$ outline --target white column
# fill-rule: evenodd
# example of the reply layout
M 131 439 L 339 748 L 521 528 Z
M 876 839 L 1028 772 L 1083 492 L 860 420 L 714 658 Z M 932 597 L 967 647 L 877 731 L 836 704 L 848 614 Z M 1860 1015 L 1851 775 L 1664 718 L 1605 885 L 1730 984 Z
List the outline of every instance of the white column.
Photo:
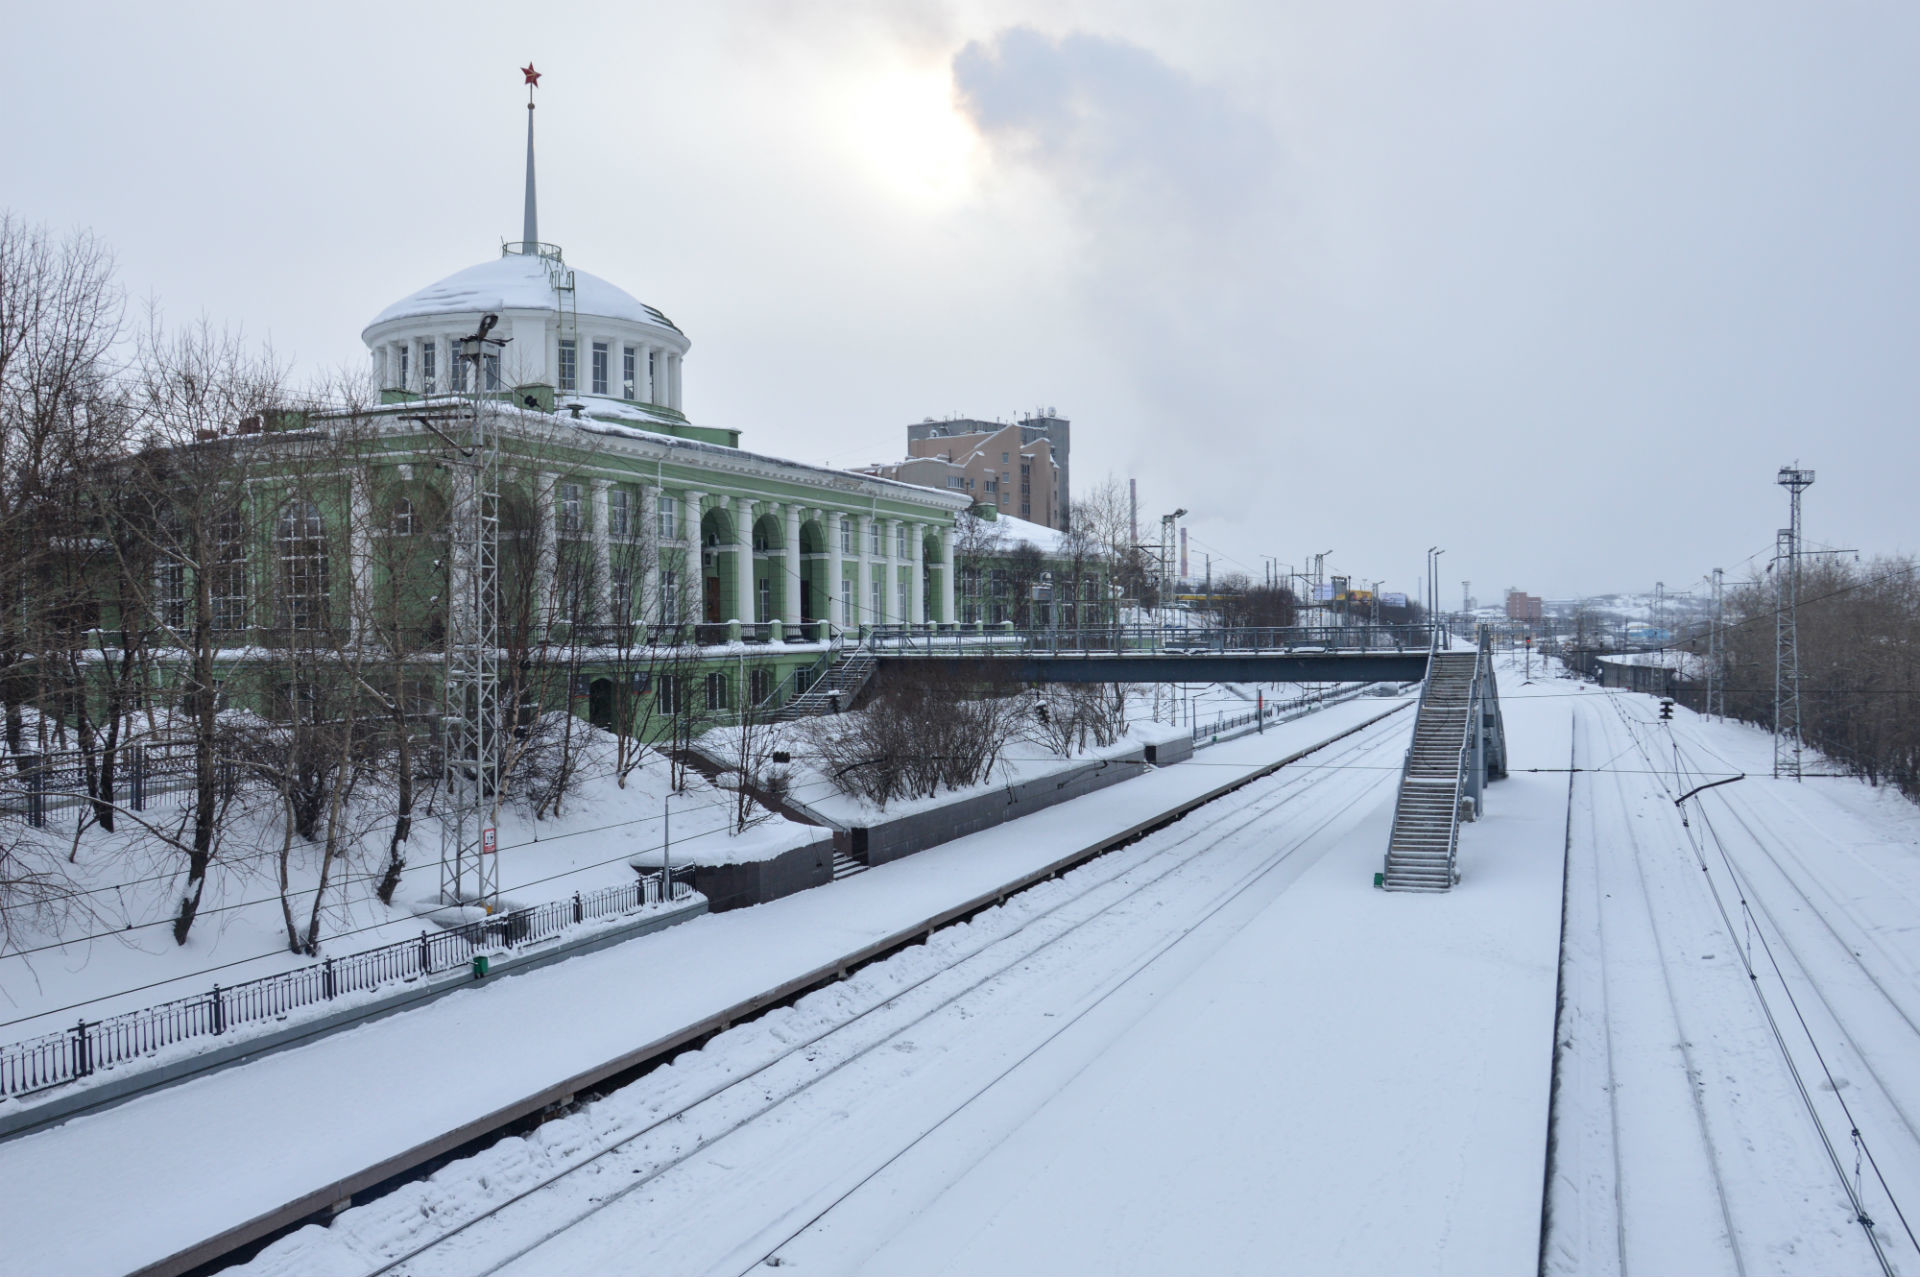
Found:
M 613 621 L 612 609 L 610 536 L 608 524 L 609 492 L 610 482 L 603 479 L 590 480 L 591 534 L 595 578 L 592 614 L 596 624 L 607 624 Z M 623 556 L 622 571 L 630 570 Z M 629 607 L 633 603 L 629 592 Z
M 640 561 L 641 579 L 637 586 L 633 604 L 635 618 L 645 623 L 659 615 L 661 538 L 658 532 L 658 500 L 660 493 L 659 485 L 647 484 L 640 488 L 639 525 L 631 530 L 637 557 Z
M 916 522 L 908 525 L 909 545 L 909 560 L 912 568 L 909 592 L 909 611 L 912 624 L 923 625 L 928 619 L 925 613 L 925 593 L 922 585 L 926 570 L 923 541 L 924 525 Z
M 656 360 L 664 357 L 659 347 L 649 345 L 642 348 L 642 366 L 640 377 L 644 385 L 644 392 L 641 397 L 648 404 L 658 406 L 664 401 L 658 393 L 662 383 L 655 370 Z
M 752 527 L 754 520 L 754 503 L 737 499 L 733 503 L 736 537 L 736 584 L 735 617 L 744 625 L 752 624 L 756 621 L 755 596 L 755 568 L 752 541 Z
M 898 624 L 901 620 L 898 607 L 897 528 L 898 520 L 886 519 L 880 521 L 881 535 L 881 552 L 879 570 L 882 579 L 880 623 L 891 625 Z
M 706 493 L 691 490 L 683 493 L 683 537 L 685 545 L 681 578 L 683 622 L 690 625 L 704 621 L 704 559 L 701 541 L 702 506 Z
M 677 352 L 669 355 L 670 367 L 669 381 L 671 401 L 670 406 L 676 410 L 682 410 L 681 379 L 681 357 Z
M 559 479 L 553 473 L 539 475 L 536 500 L 538 524 L 541 533 L 537 555 L 533 609 L 539 625 L 543 627 L 551 623 L 557 612 L 557 601 L 554 594 L 557 569 L 558 524 L 559 513 L 554 489 Z
M 842 526 L 845 515 L 835 512 L 829 512 L 823 517 L 828 550 L 826 619 L 836 625 L 844 625 L 845 620 L 840 610 L 840 600 L 844 591 L 842 576 L 844 569 L 842 542 Z
M 879 615 L 870 615 L 871 584 L 873 567 L 871 557 L 871 530 L 875 521 L 871 515 L 857 515 L 855 533 L 857 557 L 857 576 L 853 592 L 854 620 L 856 624 L 880 624 Z
M 784 626 L 795 627 L 801 624 L 802 614 L 800 592 L 804 587 L 800 549 L 800 533 L 801 511 L 797 505 L 789 503 L 784 510 L 783 584 L 781 618 Z
M 355 468 L 350 478 L 350 526 L 349 530 L 350 560 L 347 598 L 350 620 L 350 632 L 357 641 L 365 633 L 365 611 L 370 600 L 372 563 L 371 540 L 373 514 L 368 493 L 366 473 L 363 468 Z
M 954 531 L 950 525 L 940 529 L 940 547 L 941 555 L 939 596 L 940 604 L 940 621 L 950 624 L 956 622 L 955 599 Z

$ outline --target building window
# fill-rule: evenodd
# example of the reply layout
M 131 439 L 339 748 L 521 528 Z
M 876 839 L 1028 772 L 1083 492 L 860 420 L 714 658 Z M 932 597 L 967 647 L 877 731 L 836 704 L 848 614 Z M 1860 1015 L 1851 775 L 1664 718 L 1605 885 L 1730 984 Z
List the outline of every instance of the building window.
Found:
M 765 667 L 756 667 L 749 672 L 751 702 L 756 705 L 765 703 L 773 695 L 773 671 Z
M 764 622 L 770 619 L 771 607 L 771 591 L 769 578 L 761 577 L 757 580 L 756 614 L 755 621 Z
M 680 601 L 678 575 L 677 571 L 670 569 L 663 569 L 659 575 L 660 605 L 660 623 L 664 626 L 674 626 L 680 624 Z
M 171 557 L 160 559 L 155 568 L 155 586 L 156 618 L 163 627 L 177 629 L 185 625 L 186 603 L 186 573 L 184 561 Z
M 878 521 L 874 520 L 870 522 L 870 552 L 873 557 L 879 557 L 883 554 L 882 543 L 882 530 Z
M 1010 456 L 1008 452 L 1004 451 L 1002 453 L 1002 464 L 1009 464 L 1010 460 Z
M 997 480 L 988 478 L 985 482 L 985 491 L 990 492 L 997 492 Z
M 405 389 L 409 387 L 410 357 L 410 348 L 407 344 L 403 343 L 397 347 L 397 377 L 396 384 L 398 388 Z
M 486 391 L 496 391 L 502 388 L 500 357 L 496 351 L 482 354 L 483 386 Z
M 416 513 L 413 503 L 407 497 L 399 497 L 393 504 L 389 525 L 391 533 L 396 536 L 413 536 L 417 530 Z
M 728 681 L 726 674 L 717 671 L 708 673 L 705 680 L 706 698 L 706 708 L 711 711 L 722 711 L 729 708 Z
M 437 389 L 436 381 L 437 371 L 437 355 L 436 342 L 428 340 L 422 342 L 421 353 L 421 363 L 422 385 L 424 391 L 431 393 Z
M 323 522 L 317 507 L 310 501 L 294 501 L 285 508 L 278 525 L 276 538 L 280 570 L 280 604 L 282 625 L 290 631 L 301 632 L 321 629 L 325 626 L 328 600 L 328 569 Z
M 633 523 L 631 508 L 631 495 L 627 489 L 620 487 L 614 487 L 608 493 L 608 507 L 607 530 L 610 537 L 625 538 L 630 535 Z
M 674 495 L 663 493 L 658 496 L 657 515 L 657 534 L 661 540 L 671 540 L 677 536 L 678 500 Z
M 1007 572 L 997 569 L 992 572 L 991 581 L 992 598 L 1001 599 L 1007 596 L 1009 586 Z
M 671 715 L 679 713 L 685 701 L 683 684 L 684 676 L 664 676 L 659 679 L 657 694 L 659 710 L 662 714 Z
M 873 625 L 882 623 L 884 616 L 883 606 L 884 594 L 883 582 L 876 576 L 871 583 L 870 596 L 870 620 Z
M 627 400 L 633 400 L 635 395 L 636 352 L 633 346 L 624 346 L 622 358 L 622 397 Z
M 452 391 L 463 392 L 466 388 L 466 359 L 455 350 L 450 348 L 448 355 L 449 386 Z
M 556 512 L 558 517 L 558 530 L 561 536 L 579 536 L 583 529 L 582 488 L 578 483 L 560 483 L 557 488 Z
M 610 599 L 612 614 L 611 620 L 615 625 L 628 623 L 632 618 L 632 582 L 631 573 L 623 568 L 613 568 L 610 573 L 611 577 Z
M 574 392 L 577 387 L 577 357 L 576 342 L 572 339 L 561 339 L 558 344 L 558 389 L 564 392 Z
M 608 393 L 609 371 L 609 348 L 606 342 L 593 342 L 591 348 L 591 393 L 604 396 Z
M 664 353 L 659 351 L 649 351 L 648 356 L 649 384 L 654 393 L 649 396 L 649 401 L 657 404 L 662 401 L 658 392 L 663 383 Z
M 896 524 L 896 559 L 905 560 L 909 558 L 908 550 L 907 529 L 904 524 Z
M 247 620 L 247 570 L 244 535 L 241 516 L 238 510 L 228 510 L 217 518 L 211 529 L 213 576 L 210 586 L 214 630 L 231 632 L 245 629 Z
M 853 586 L 850 581 L 843 580 L 840 601 L 840 622 L 842 626 L 850 626 L 854 623 L 852 598 Z
M 947 481 L 949 488 L 956 489 L 964 489 L 966 482 L 964 478 L 955 476 L 949 476 Z
M 907 622 L 911 616 L 908 605 L 909 595 L 909 586 L 905 580 L 897 582 L 896 598 L 898 619 L 903 623 Z
M 851 518 L 842 515 L 840 519 L 840 526 L 841 548 L 843 553 L 852 553 L 854 549 L 853 542 L 853 524 Z

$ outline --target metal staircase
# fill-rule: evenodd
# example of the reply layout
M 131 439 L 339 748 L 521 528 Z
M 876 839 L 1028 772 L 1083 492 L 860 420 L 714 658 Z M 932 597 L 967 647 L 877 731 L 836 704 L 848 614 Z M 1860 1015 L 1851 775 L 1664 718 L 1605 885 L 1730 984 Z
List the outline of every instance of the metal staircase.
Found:
M 871 650 L 862 645 L 847 646 L 842 635 L 836 629 L 827 651 L 817 663 L 797 670 L 760 704 L 766 720 L 782 722 L 848 710 L 872 677 L 877 664 Z
M 1460 822 L 1478 817 L 1484 781 L 1505 775 L 1505 747 L 1488 636 L 1483 633 L 1478 651 L 1432 653 L 1397 800 L 1381 886 L 1388 890 L 1444 892 L 1458 882 L 1457 857 Z

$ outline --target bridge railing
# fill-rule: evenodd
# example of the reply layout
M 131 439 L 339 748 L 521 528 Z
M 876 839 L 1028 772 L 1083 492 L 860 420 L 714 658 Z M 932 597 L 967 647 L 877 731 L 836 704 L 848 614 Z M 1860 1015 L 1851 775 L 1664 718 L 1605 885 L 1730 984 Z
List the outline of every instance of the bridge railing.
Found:
M 1219 653 L 1404 652 L 1427 649 L 1432 636 L 1424 625 L 1248 627 L 1197 629 L 1157 626 L 1115 626 L 1092 628 L 980 628 L 902 625 L 875 627 L 866 643 L 876 654 L 890 656 L 931 656 L 1008 657 L 1096 655 L 1201 655 Z

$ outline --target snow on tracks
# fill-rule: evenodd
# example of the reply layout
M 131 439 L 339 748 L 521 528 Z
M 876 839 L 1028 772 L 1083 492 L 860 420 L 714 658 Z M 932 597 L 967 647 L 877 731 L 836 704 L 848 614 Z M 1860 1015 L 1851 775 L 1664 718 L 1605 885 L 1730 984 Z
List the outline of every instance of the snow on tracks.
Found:
M 532 1250 L 535 1266 L 578 1266 L 538 1248 L 618 1202 L 624 1230 L 636 1211 L 647 1217 L 649 1263 L 666 1268 L 703 1268 L 735 1245 L 755 1246 L 755 1212 L 773 1211 L 776 1233 L 782 1208 L 821 1190 L 828 1166 L 846 1171 L 898 1151 L 890 1140 L 858 1135 L 824 1159 L 817 1139 L 797 1167 L 779 1156 L 741 1157 L 737 1147 L 781 1139 L 788 1126 L 873 1126 L 876 1095 L 889 1094 L 900 1107 L 886 1129 L 908 1138 L 930 1105 L 966 1095 L 1010 1053 L 1016 1061 L 1071 1020 L 1031 1006 L 1036 981 L 1049 1008 L 1085 1002 L 1119 968 L 1154 957 L 1198 924 L 1190 919 L 1283 861 L 1312 833 L 1289 830 L 1285 846 L 1274 852 L 1260 829 L 1276 811 L 1310 793 L 1318 828 L 1391 777 L 1387 765 L 1344 774 L 1332 769 L 1398 741 L 1406 724 L 1388 722 L 1210 806 L 1159 833 L 933 936 L 929 943 L 866 968 L 848 981 L 717 1037 L 705 1048 L 526 1137 L 507 1141 L 340 1217 L 330 1228 L 305 1229 L 261 1253 L 250 1271 L 493 1270 Z M 930 1041 L 938 1043 L 944 1081 L 930 1096 L 912 1082 L 912 1061 Z M 717 1213 L 711 1203 L 715 1184 L 737 1185 L 747 1164 L 787 1168 L 747 1193 L 731 1187 Z M 983 1017 L 1008 1031 L 979 1033 Z

